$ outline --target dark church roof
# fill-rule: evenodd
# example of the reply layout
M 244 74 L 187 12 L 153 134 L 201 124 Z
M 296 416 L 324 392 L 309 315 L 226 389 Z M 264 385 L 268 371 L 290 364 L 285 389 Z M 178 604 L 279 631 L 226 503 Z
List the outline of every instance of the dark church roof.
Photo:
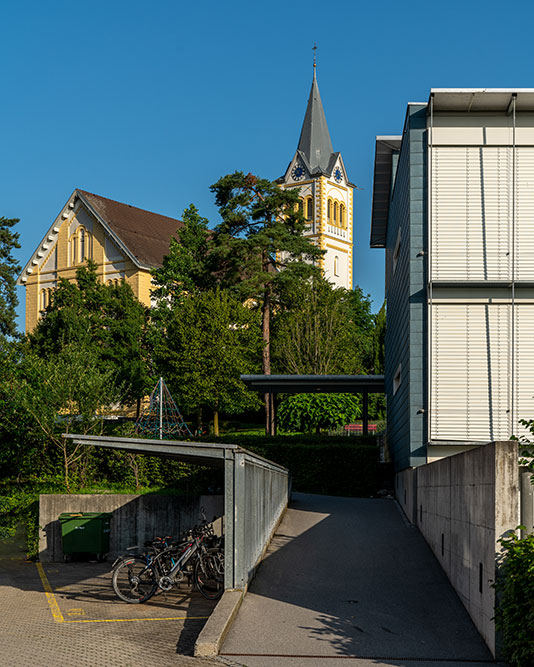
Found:
M 315 67 L 312 84 L 298 146 L 298 150 L 302 152 L 305 156 L 309 166 L 313 170 L 318 167 L 323 171 L 327 171 L 333 150 L 328 128 L 318 86 L 316 75 Z
M 169 252 L 170 238 L 176 234 L 177 229 L 184 225 L 181 221 L 109 199 L 86 191 L 77 190 L 76 193 L 109 227 L 140 265 L 148 267 L 157 267 L 161 266 L 163 258 Z

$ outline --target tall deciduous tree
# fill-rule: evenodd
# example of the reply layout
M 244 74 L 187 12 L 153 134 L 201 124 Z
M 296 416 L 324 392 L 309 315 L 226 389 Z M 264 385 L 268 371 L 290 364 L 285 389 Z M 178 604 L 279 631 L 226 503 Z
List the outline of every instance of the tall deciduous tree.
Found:
M 135 400 L 143 396 L 150 385 L 145 338 L 148 310 L 136 298 L 128 284 L 123 282 L 118 285 L 104 285 L 97 275 L 95 263 L 89 262 L 87 266 L 77 269 L 75 283 L 60 279 L 57 287 L 52 294 L 51 302 L 44 315 L 28 338 L 31 349 L 45 355 L 58 355 L 65 346 L 73 344 L 93 349 L 101 372 L 111 367 L 119 384 L 125 388 L 124 400 Z
M 277 317 L 274 332 L 273 345 L 275 362 L 280 371 L 286 370 L 295 374 L 364 374 L 370 372 L 372 363 L 373 323 L 369 299 L 365 297 L 359 288 L 352 292 L 339 288 L 335 289 L 325 278 L 315 278 L 299 285 L 288 294 L 284 294 L 283 308 Z
M 213 410 L 215 435 L 219 432 L 218 421 L 220 411 L 231 414 L 258 407 L 258 401 L 255 394 L 246 389 L 240 378 L 240 374 L 254 372 L 259 345 L 257 314 L 228 292 L 217 289 L 201 292 L 193 292 L 174 305 L 165 336 L 157 347 L 156 358 L 170 388 L 184 410 L 201 412 L 203 406 Z
M 223 284 L 236 288 L 242 299 L 250 299 L 261 307 L 263 348 L 262 357 L 262 372 L 269 375 L 271 371 L 271 342 L 270 325 L 273 306 L 281 290 L 320 272 L 314 262 L 322 255 L 322 251 L 309 239 L 303 236 L 306 223 L 298 208 L 298 190 L 283 190 L 274 183 L 250 174 L 236 172 L 222 178 L 211 187 L 223 221 L 216 227 L 214 237 L 214 250 Z M 274 433 L 274 412 L 271 395 L 266 394 L 266 433 Z
M 23 360 L 14 384 L 12 397 L 14 406 L 21 412 L 30 416 L 33 432 L 43 436 L 57 447 L 61 455 L 65 486 L 70 489 L 71 470 L 82 458 L 84 453 L 79 445 L 74 445 L 69 441 L 62 437 L 63 433 L 73 432 L 78 434 L 101 433 L 102 423 L 97 413 L 108 410 L 109 406 L 120 398 L 113 371 L 109 368 L 101 371 L 98 366 L 98 359 L 94 347 L 86 347 L 78 343 L 64 346 L 54 357 L 44 357 L 28 351 Z
M 0 217 L 0 339 L 3 337 L 12 337 L 16 336 L 16 328 L 15 321 L 16 315 L 15 310 L 18 303 L 16 292 L 16 275 L 20 270 L 20 266 L 14 258 L 12 254 L 13 250 L 20 248 L 19 239 L 19 234 L 11 230 L 19 220 Z

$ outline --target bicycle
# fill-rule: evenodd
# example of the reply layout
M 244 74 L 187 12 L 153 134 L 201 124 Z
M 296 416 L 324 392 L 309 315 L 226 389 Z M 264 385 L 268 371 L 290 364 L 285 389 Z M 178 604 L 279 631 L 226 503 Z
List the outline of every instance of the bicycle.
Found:
M 116 560 L 113 567 L 112 586 L 117 596 L 124 601 L 130 603 L 143 603 L 152 597 L 158 589 L 168 591 L 187 576 L 189 584 L 192 579 L 195 586 L 203 596 L 209 599 L 219 599 L 224 589 L 224 554 L 221 539 L 214 535 L 212 527 L 204 522 L 201 526 L 195 527 L 182 542 L 162 545 L 153 541 L 145 553 L 120 558 Z

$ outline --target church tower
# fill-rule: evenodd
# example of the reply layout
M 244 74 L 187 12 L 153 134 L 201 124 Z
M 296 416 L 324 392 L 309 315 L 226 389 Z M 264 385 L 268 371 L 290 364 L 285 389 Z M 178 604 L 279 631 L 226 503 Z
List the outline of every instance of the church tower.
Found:
M 282 188 L 298 188 L 301 200 L 300 206 L 308 222 L 306 236 L 315 240 L 318 246 L 326 252 L 319 261 L 325 277 L 337 287 L 352 289 L 353 225 L 353 193 L 354 185 L 350 183 L 340 153 L 333 150 L 316 77 L 316 64 L 314 65 L 312 85 L 297 150 L 284 175 L 277 181 Z

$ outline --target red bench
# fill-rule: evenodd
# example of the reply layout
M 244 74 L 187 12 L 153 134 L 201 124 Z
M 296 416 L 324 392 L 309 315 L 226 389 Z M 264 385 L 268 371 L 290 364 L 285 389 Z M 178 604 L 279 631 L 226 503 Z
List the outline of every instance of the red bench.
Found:
M 348 432 L 363 433 L 363 425 L 359 424 L 349 424 L 344 426 L 344 430 Z M 377 428 L 377 424 L 368 424 L 368 431 L 371 432 L 376 432 Z

